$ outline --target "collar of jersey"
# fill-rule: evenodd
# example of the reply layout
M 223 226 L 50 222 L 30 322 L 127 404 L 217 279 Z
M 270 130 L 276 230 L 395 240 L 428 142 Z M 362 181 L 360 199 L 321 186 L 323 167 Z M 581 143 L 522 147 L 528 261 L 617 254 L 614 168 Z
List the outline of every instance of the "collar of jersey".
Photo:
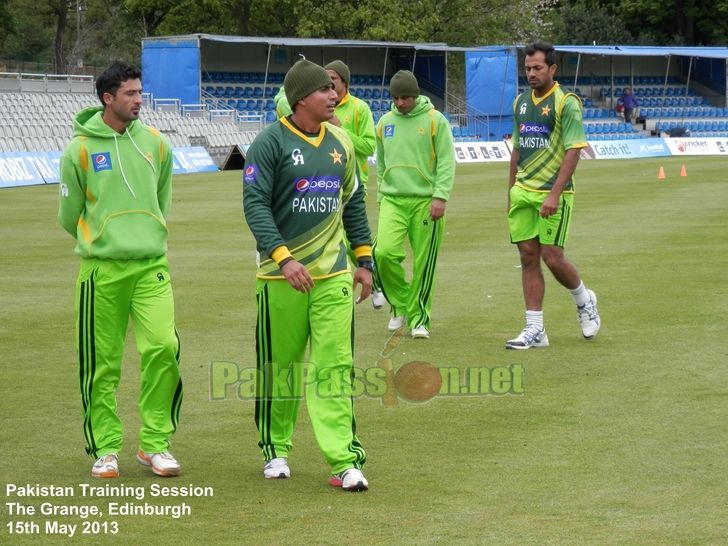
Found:
M 547 99 L 550 95 L 554 93 L 559 86 L 558 82 L 554 82 L 554 86 L 547 93 L 541 97 L 535 97 L 533 89 L 531 92 L 531 96 L 533 104 L 536 105 L 540 104 L 543 100 Z
M 338 106 L 342 105 L 348 102 L 349 101 L 351 96 L 348 90 L 347 91 L 345 95 L 342 99 L 337 105 Z
M 295 134 L 306 141 L 308 143 L 317 148 L 322 142 L 326 132 L 326 128 L 325 123 L 321 123 L 321 128 L 317 136 L 309 136 L 302 132 L 286 117 L 280 119 L 282 124 Z

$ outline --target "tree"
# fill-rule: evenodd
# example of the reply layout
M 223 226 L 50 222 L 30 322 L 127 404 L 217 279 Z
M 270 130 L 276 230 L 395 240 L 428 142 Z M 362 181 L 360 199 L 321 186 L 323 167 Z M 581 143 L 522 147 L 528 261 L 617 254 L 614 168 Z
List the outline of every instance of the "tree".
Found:
M 553 24 L 553 42 L 560 44 L 575 44 L 588 45 L 594 43 L 601 45 L 631 43 L 633 39 L 623 20 L 619 18 L 615 12 L 613 4 L 603 5 L 595 0 L 578 0 L 571 2 L 565 3 L 552 14 Z
M 161 25 L 165 18 L 176 5 L 176 0 L 126 0 L 124 4 L 130 15 L 135 18 L 141 28 L 143 36 L 153 36 L 157 34 L 157 29 Z
M 0 0 L 0 52 L 3 49 L 6 38 L 12 34 L 13 34 L 15 29 L 13 17 L 9 11 L 7 6 L 8 2 L 7 0 Z
M 728 27 L 725 22 L 728 15 L 728 0 L 619 0 L 619 12 L 626 25 L 639 40 L 642 33 L 646 32 L 654 37 L 654 45 L 684 44 L 689 45 L 724 45 L 728 37 Z

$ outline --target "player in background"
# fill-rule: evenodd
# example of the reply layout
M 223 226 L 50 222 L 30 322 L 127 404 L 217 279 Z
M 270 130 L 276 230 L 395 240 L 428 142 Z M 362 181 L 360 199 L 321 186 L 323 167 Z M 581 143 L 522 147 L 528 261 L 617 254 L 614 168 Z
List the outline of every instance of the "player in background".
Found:
M 371 237 L 366 215 L 363 187 L 358 182 L 353 144 L 344 130 L 327 122 L 334 114 L 337 96 L 331 79 L 323 67 L 303 59 L 289 70 L 284 81 L 285 94 L 293 112 L 262 131 L 250 146 L 244 166 L 244 215 L 257 243 L 257 350 L 258 376 L 255 416 L 264 463 L 263 472 L 265 479 L 290 478 L 288 459 L 303 387 L 316 440 L 331 469 L 330 484 L 352 492 L 366 490 L 369 484 L 360 470 L 367 456 L 356 434 L 352 397 L 353 295 L 358 284 L 363 285 L 357 303 L 370 296 L 372 263 Z M 352 245 L 358 264 L 352 279 L 346 252 L 346 238 Z
M 377 148 L 377 199 L 380 205 L 379 223 L 374 251 L 376 266 L 375 277 L 392 309 L 388 328 L 392 332 L 409 325 L 413 338 L 429 338 L 436 265 L 443 234 L 445 209 L 454 182 L 455 168 L 454 147 L 450 125 L 445 116 L 434 108 L 428 97 L 421 95 L 417 79 L 411 71 L 400 70 L 391 78 L 390 91 L 393 101 L 392 110 L 380 118 L 376 128 Z M 402 263 L 406 255 L 404 245 L 405 239 L 409 239 L 413 255 L 412 278 L 408 283 Z
M 554 78 L 556 70 L 554 46 L 544 42 L 537 42 L 525 47 L 525 70 L 531 91 L 520 94 L 514 102 L 514 126 L 512 140 L 513 147 L 508 184 L 508 219 L 511 241 L 518 246 L 522 271 L 522 284 L 526 310 L 526 326 L 517 337 L 506 342 L 506 349 L 524 349 L 535 347 L 547 347 L 550 343 L 544 326 L 543 305 L 545 285 L 541 264 L 542 259 L 559 283 L 569 290 L 577 307 L 577 316 L 584 338 L 591 339 L 596 335 L 601 325 L 595 292 L 585 287 L 575 266 L 565 257 L 563 249 L 567 239 L 572 211 L 574 192 L 573 176 L 578 162 L 581 149 L 587 146 L 582 121 L 581 103 L 576 95 L 564 92 Z
M 129 316 L 133 323 L 137 347 L 141 357 L 141 386 L 139 405 L 141 424 L 137 460 L 159 476 L 177 476 L 181 466 L 168 451 L 171 437 L 177 427 L 182 394 L 179 366 L 180 345 L 175 326 L 173 296 L 167 259 L 167 227 L 165 219 L 171 204 L 172 151 L 166 139 L 155 129 L 142 124 L 138 119 L 142 101 L 141 71 L 137 68 L 117 60 L 96 79 L 96 90 L 102 106 L 86 108 L 76 115 L 73 139 L 62 155 L 60 171 L 59 222 L 76 240 L 75 252 L 82 258 L 76 286 L 76 332 L 87 453 L 95 459 L 92 469 L 92 477 L 113 478 L 119 475 L 118 456 L 122 446 L 122 425 L 116 410 L 116 393 L 121 374 L 121 363 Z

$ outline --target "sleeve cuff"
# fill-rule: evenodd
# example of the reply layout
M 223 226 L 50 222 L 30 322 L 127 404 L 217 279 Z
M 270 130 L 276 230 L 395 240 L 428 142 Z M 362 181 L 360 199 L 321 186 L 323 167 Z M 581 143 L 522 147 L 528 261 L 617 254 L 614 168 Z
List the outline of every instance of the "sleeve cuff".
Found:
M 280 262 L 289 257 L 293 257 L 286 245 L 281 245 L 274 250 L 271 254 L 271 258 L 277 263 L 280 264 Z
M 372 258 L 372 249 L 371 245 L 360 245 L 353 249 L 355 255 L 357 259 L 364 258 Z

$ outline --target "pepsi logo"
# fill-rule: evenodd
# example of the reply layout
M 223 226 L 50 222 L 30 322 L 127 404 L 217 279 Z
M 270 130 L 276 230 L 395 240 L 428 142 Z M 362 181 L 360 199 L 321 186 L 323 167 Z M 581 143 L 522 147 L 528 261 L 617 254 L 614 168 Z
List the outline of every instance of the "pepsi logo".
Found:
M 96 156 L 95 159 L 97 165 L 102 165 L 106 163 L 107 159 L 105 155 L 101 154 L 100 154 Z
M 296 184 L 296 190 L 300 191 L 304 191 L 307 190 L 310 184 L 308 180 L 309 179 L 301 178 Z

